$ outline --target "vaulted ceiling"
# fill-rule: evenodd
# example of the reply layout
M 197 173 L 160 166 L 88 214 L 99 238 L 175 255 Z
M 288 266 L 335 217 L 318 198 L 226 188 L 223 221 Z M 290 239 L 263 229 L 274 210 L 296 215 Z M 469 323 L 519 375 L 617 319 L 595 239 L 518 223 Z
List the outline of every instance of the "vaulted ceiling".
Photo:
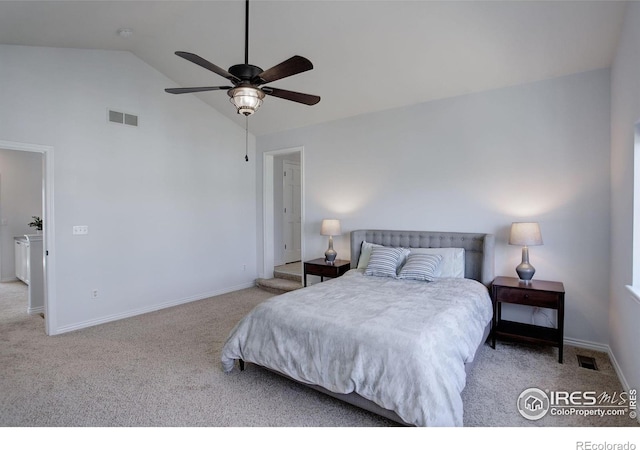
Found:
M 299 1 L 253 0 L 250 5 L 249 63 L 266 69 L 294 55 L 306 56 L 315 65 L 313 70 L 268 84 L 275 87 L 319 95 L 323 99 L 316 106 L 306 106 L 272 97 L 265 98 L 264 104 L 250 119 L 251 132 L 259 135 L 422 102 L 561 76 L 610 66 L 614 56 L 627 2 L 601 1 Z M 195 53 L 225 69 L 244 60 L 244 0 L 196 1 L 0 1 L 0 44 L 119 50 L 130 51 L 173 81 L 168 87 L 226 85 L 225 79 L 174 55 L 177 50 Z M 193 94 L 240 125 L 245 125 L 224 91 Z M 125 38 L 117 34 L 119 28 L 130 28 L 134 34 Z

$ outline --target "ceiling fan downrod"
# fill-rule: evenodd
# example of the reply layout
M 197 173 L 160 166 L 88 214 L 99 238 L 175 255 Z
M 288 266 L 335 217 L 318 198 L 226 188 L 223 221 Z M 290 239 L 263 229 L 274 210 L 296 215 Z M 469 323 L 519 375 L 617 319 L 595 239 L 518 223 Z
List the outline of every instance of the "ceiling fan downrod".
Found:
M 249 35 L 249 0 L 246 0 L 245 5 L 245 62 L 244 60 L 245 65 L 248 65 L 249 58 L 248 57 Z

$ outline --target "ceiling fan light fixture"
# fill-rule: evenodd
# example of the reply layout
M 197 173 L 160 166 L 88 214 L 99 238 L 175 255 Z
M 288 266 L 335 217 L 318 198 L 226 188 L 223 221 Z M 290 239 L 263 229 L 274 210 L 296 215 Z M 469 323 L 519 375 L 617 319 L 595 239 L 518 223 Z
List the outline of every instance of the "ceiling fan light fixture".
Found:
M 242 114 L 248 116 L 254 113 L 261 105 L 265 95 L 263 91 L 254 87 L 248 86 L 239 86 L 227 91 L 231 102 L 236 108 L 238 114 Z

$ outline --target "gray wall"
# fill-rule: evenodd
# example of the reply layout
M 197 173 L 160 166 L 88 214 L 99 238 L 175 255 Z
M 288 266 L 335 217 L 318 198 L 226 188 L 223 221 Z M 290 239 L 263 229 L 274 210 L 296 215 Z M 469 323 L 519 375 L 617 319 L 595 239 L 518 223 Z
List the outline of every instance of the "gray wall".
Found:
M 609 312 L 610 344 L 616 360 L 622 370 L 627 387 L 640 387 L 640 359 L 636 344 L 640 341 L 640 305 L 625 287 L 635 282 L 636 287 L 640 292 L 640 279 L 633 280 L 632 274 L 634 269 L 640 274 L 640 259 L 633 259 L 633 247 L 639 245 L 634 239 L 634 155 L 634 126 L 640 120 L 640 67 L 638 63 L 640 52 L 640 4 L 632 1 L 627 8 L 623 30 L 614 64 L 612 68 L 611 163 L 611 178 L 612 194 L 611 198 L 612 252 L 610 271 L 611 283 L 611 302 Z M 636 193 L 636 208 L 640 208 L 640 189 Z
M 14 242 L 13 237 L 28 234 L 34 234 L 37 230 L 28 226 L 34 216 L 43 217 L 42 208 L 42 185 L 43 167 L 42 154 L 0 149 L 0 265 L 1 269 L 0 280 L 6 281 L 15 279 L 14 254 Z
M 252 285 L 256 277 L 255 202 L 255 141 L 251 138 L 250 163 L 245 162 L 245 131 L 192 95 L 177 96 L 166 94 L 163 89 L 175 84 L 129 52 L 11 46 L 0 46 L 0 85 L 3 91 L 0 112 L 0 140 L 53 146 L 53 182 L 55 234 L 55 251 L 47 258 L 55 267 L 54 311 L 47 317 L 55 322 L 48 331 L 58 333 L 206 297 Z M 139 128 L 130 127 L 107 122 L 108 108 L 139 115 Z M 76 237 L 72 234 L 73 225 L 88 225 L 90 234 Z M 99 298 L 91 299 L 91 290 L 99 289 Z
M 482 232 L 496 233 L 496 275 L 516 276 L 514 268 L 520 262 L 521 248 L 507 245 L 509 227 L 512 221 L 540 221 L 545 245 L 530 248 L 531 263 L 537 268 L 536 278 L 563 281 L 566 289 L 566 337 L 606 345 L 608 341 L 608 301 L 610 233 L 609 212 L 610 188 L 609 157 L 610 135 L 610 72 L 604 69 L 545 81 L 425 103 L 409 107 L 355 117 L 292 131 L 257 137 L 258 167 L 262 167 L 260 152 L 299 146 L 305 148 L 305 259 L 321 257 L 327 240 L 319 234 L 321 218 L 334 217 L 342 220 L 343 235 L 334 239 L 339 258 L 349 259 L 349 230 L 365 228 Z M 531 320 L 531 311 L 510 311 L 514 315 Z M 261 194 L 258 194 L 258 215 L 262 214 Z M 262 184 L 262 171 L 258 170 L 258 189 Z M 262 256 L 259 237 L 259 261 Z

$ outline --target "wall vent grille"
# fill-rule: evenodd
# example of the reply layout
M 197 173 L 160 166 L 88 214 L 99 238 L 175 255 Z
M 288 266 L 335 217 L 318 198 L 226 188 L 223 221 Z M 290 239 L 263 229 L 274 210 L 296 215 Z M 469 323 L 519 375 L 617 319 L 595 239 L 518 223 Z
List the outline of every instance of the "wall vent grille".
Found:
M 108 121 L 114 123 L 138 127 L 138 116 L 136 115 L 130 114 L 109 109 L 108 112 Z

